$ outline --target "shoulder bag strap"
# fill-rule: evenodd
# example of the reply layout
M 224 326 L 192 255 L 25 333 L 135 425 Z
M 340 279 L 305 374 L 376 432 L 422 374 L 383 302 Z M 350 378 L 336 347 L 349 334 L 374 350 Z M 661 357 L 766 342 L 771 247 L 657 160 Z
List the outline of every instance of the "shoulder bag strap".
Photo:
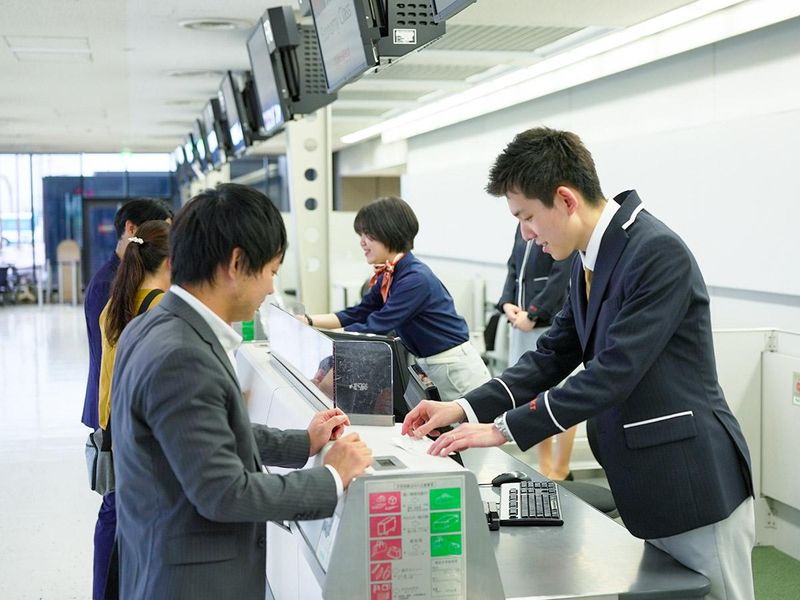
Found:
M 164 293 L 164 291 L 159 289 L 153 289 L 146 295 L 141 304 L 137 313 L 137 316 L 144 314 L 149 308 L 153 300 Z
M 149 308 L 155 298 L 165 293 L 164 291 L 159 289 L 153 289 L 146 295 L 141 304 L 137 313 L 137 316 L 144 314 Z M 112 445 L 111 422 L 111 415 L 109 415 L 108 423 L 105 430 L 103 430 L 101 450 L 105 451 L 109 451 Z

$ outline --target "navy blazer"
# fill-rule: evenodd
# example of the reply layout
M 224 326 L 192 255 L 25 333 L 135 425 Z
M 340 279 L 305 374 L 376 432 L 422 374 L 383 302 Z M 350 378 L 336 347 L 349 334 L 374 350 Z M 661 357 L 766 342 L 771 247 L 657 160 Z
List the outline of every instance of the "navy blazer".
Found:
M 537 315 L 536 327 L 549 326 L 552 319 L 564 303 L 569 282 L 571 257 L 557 262 L 537 245 L 533 243 L 522 274 L 523 296 L 521 305 L 523 310 Z M 519 225 L 515 233 L 514 244 L 507 263 L 507 275 L 502 294 L 496 306 L 499 312 L 503 314 L 503 305 L 509 302 L 518 305 L 518 281 L 528 242 L 522 237 Z
M 408 252 L 396 264 L 388 298 L 384 303 L 380 291 L 384 275 L 380 275 L 359 304 L 335 313 L 345 331 L 365 333 L 387 334 L 394 331 L 409 351 L 417 357 L 429 357 L 454 348 L 470 340 L 466 320 L 456 312 L 453 299 L 444 285 L 427 265 Z
M 642 208 L 641 200 L 633 190 L 614 198 L 620 205 L 602 239 L 592 281 L 591 295 L 587 307 L 583 266 L 579 256 L 573 261 L 570 292 L 563 308 L 535 351 L 527 352 L 515 366 L 465 396 L 481 422 L 489 422 L 503 411 L 516 442 L 523 450 L 590 417 L 596 417 L 600 458 L 621 516 L 630 532 L 640 538 L 651 539 L 679 534 L 724 519 L 753 491 L 749 453 L 741 429 L 726 402 L 716 374 L 707 290 L 698 266 L 682 239 Z M 586 368 L 557 387 L 582 361 Z

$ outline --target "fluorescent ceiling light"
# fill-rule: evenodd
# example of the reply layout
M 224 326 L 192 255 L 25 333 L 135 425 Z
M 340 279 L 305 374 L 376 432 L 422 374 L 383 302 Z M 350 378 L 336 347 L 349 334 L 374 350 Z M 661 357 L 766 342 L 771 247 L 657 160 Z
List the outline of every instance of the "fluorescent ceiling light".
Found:
M 606 35 L 615 30 L 610 28 L 595 26 L 588 26 L 564 37 L 538 48 L 533 51 L 534 56 L 545 58 L 576 47 L 586 43 L 592 40 Z
M 784 20 L 800 14 L 800 3 L 784 3 L 771 0 L 700 0 L 632 26 L 591 40 L 569 50 L 558 52 L 533 65 L 496 78 L 343 137 L 341 141 L 346 144 L 356 143 L 378 135 L 386 142 L 407 138 L 483 115 L 593 80 Z M 596 32 L 586 32 L 587 37 Z

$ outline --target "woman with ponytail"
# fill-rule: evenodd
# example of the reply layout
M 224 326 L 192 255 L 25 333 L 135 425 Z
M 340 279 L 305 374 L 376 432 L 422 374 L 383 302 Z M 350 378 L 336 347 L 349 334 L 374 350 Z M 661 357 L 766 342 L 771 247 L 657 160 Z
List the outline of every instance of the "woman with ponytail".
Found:
M 107 432 L 110 418 L 112 377 L 117 342 L 125 326 L 140 313 L 155 306 L 162 299 L 164 291 L 170 286 L 169 245 L 168 241 L 170 225 L 165 221 L 146 221 L 139 226 L 134 236 L 130 237 L 119 268 L 112 285 L 110 298 L 100 316 L 102 343 L 101 368 L 99 386 L 99 426 Z
M 102 450 L 110 453 L 112 445 L 110 423 L 112 376 L 115 360 L 117 343 L 125 326 L 138 315 L 153 307 L 163 298 L 164 292 L 170 285 L 169 236 L 170 224 L 162 220 L 150 220 L 139 225 L 134 234 L 126 239 L 127 245 L 111 287 L 110 297 L 99 317 L 102 350 L 100 368 L 98 403 L 99 425 L 103 429 Z M 104 487 L 104 506 L 108 507 L 104 516 L 106 529 L 116 531 L 116 505 L 114 488 L 113 461 L 108 461 L 102 470 L 106 475 Z M 115 540 L 111 553 L 102 598 L 117 598 L 119 583 L 118 576 L 119 570 L 117 545 Z

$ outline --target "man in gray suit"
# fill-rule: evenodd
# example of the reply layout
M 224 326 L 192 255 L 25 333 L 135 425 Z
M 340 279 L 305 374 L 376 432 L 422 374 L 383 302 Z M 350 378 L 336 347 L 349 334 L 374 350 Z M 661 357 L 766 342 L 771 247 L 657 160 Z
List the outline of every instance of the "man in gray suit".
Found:
M 431 453 L 447 453 L 477 446 L 499 446 L 511 440 L 523 450 L 592 416 L 597 422 L 599 453 L 620 514 L 630 532 L 672 555 L 678 561 L 710 578 L 712 598 L 741 600 L 754 597 L 750 557 L 755 535 L 750 460 L 746 442 L 718 384 L 712 341 L 708 293 L 696 261 L 680 237 L 647 212 L 635 191 L 623 192 L 609 202 L 603 197 L 592 156 L 575 134 L 539 127 L 519 134 L 497 159 L 490 173 L 489 194 L 506 196 L 511 213 L 520 221 L 522 232 L 559 261 L 579 249 L 573 264 L 568 299 L 535 350 L 524 354 L 517 365 L 453 403 L 420 403 L 406 418 L 402 431 L 419 436 L 445 424 L 469 420 L 431 445 Z M 585 369 L 555 387 L 582 362 Z
M 371 452 L 356 434 L 340 437 L 348 418 L 337 409 L 318 413 L 306 430 L 284 431 L 251 424 L 234 367 L 234 352 L 241 340 L 229 323 L 249 319 L 271 290 L 288 243 L 281 215 L 265 195 L 244 186 L 226 184 L 199 194 L 177 213 L 171 233 L 172 287 L 158 307 L 131 322 L 119 339 L 114 375 L 112 424 L 116 475 L 121 599 L 217 600 L 226 598 L 261 600 L 265 597 L 265 521 L 319 519 L 333 514 L 339 495 L 371 462 Z M 339 438 L 326 453 L 323 466 L 280 475 L 262 473 L 262 464 L 300 468 L 330 440 Z

